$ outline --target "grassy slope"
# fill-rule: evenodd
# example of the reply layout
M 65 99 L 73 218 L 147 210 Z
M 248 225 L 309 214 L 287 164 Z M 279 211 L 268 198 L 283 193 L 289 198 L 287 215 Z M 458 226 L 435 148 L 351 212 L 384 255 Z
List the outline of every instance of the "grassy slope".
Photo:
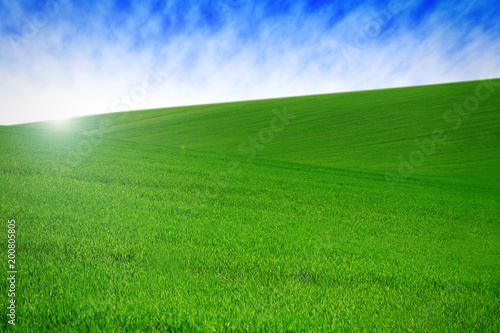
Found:
M 254 101 L 152 110 L 108 115 L 108 120 L 115 125 L 107 137 L 145 143 L 152 143 L 167 146 L 226 153 L 239 155 L 238 146 L 250 136 L 256 137 L 261 129 L 269 127 L 269 122 L 274 116 L 272 110 L 287 108 L 289 113 L 296 116 L 284 131 L 276 134 L 275 138 L 257 155 L 262 158 L 381 173 L 397 171 L 399 165 L 398 156 L 403 156 L 407 161 L 412 152 L 418 149 L 415 139 L 428 140 L 436 128 L 442 129 L 448 137 L 445 142 L 437 145 L 434 153 L 427 157 L 423 164 L 416 167 L 413 176 L 422 177 L 445 178 L 450 181 L 469 181 L 500 188 L 500 116 L 500 80 L 493 80 L 494 92 L 486 99 L 481 101 L 477 110 L 461 120 L 460 128 L 452 129 L 456 122 L 443 120 L 443 114 L 456 103 L 463 103 L 468 96 L 474 96 L 478 82 L 468 82 L 404 88 Z M 103 116 L 94 116 L 76 119 L 68 130 L 80 132 L 97 128 Z
M 242 165 L 242 171 L 212 197 L 202 195 L 213 173 L 225 173 L 230 156 L 107 140 L 73 169 L 61 174 L 52 171 L 53 163 L 64 163 L 64 150 L 79 143 L 81 138 L 51 134 L 3 131 L 1 211 L 17 219 L 18 247 L 18 324 L 21 331 L 48 328 L 64 331 L 107 328 L 134 330 L 192 329 L 205 331 L 231 329 L 264 330 L 304 329 L 313 331 L 348 328 L 428 331 L 453 329 L 499 330 L 499 254 L 498 195 L 471 188 L 415 180 L 403 185 L 398 192 L 389 191 L 384 178 L 362 173 L 278 162 L 260 161 Z
M 299 147 L 303 144 L 292 140 L 293 123 L 276 137 L 251 164 L 225 147 L 237 145 L 269 122 L 272 107 L 281 107 L 277 101 L 252 102 L 246 115 L 256 123 L 242 122 L 242 131 L 227 129 L 239 138 L 224 140 L 225 135 L 214 131 L 209 141 L 196 139 L 206 124 L 181 112 L 190 122 L 180 123 L 171 132 L 178 142 L 161 145 L 159 138 L 132 136 L 134 124 L 139 127 L 141 112 L 131 113 L 84 157 L 75 162 L 67 155 L 88 139 L 84 135 L 41 131 L 39 125 L 0 127 L 0 185 L 0 210 L 2 218 L 16 218 L 18 237 L 18 327 L 19 331 L 115 329 L 124 328 L 128 331 L 175 330 L 242 330 L 255 331 L 373 329 L 420 331 L 499 331 L 500 313 L 500 236 L 498 190 L 476 182 L 472 185 L 447 181 L 458 174 L 422 165 L 422 170 L 435 171 L 432 177 L 412 177 L 392 191 L 381 174 L 368 161 L 377 159 L 374 151 L 357 171 L 304 163 L 298 156 L 315 155 L 306 149 L 295 155 L 299 163 L 284 161 L 292 156 L 280 146 Z M 164 123 L 151 117 L 154 111 L 163 119 L 171 109 L 144 112 L 144 128 L 138 132 L 154 133 L 155 124 L 165 130 Z M 178 148 L 183 132 L 191 133 L 198 147 L 216 152 Z M 91 129 L 98 116 L 74 120 L 74 132 Z M 485 133 L 492 132 L 489 123 L 474 122 L 471 115 L 469 123 Z M 463 155 L 462 166 L 472 165 L 469 156 L 482 155 L 478 149 Z M 234 158 L 241 162 L 239 173 L 227 171 Z M 267 155 L 272 151 L 283 154 L 278 161 Z M 382 145 L 373 145 L 383 155 L 390 155 Z M 214 118 L 214 124 L 224 124 L 227 119 Z M 486 150 L 493 159 L 496 147 Z M 220 139 L 221 147 L 208 145 Z M 5 284 L 1 284 L 0 293 L 6 294 Z M 315 100 L 334 96 L 307 97 Z M 309 122 L 300 121 L 303 131 Z M 470 144 L 464 136 L 461 145 Z M 254 103 L 268 106 L 261 110 Z M 426 130 L 438 126 L 428 123 Z M 5 228 L 0 236 L 5 240 Z

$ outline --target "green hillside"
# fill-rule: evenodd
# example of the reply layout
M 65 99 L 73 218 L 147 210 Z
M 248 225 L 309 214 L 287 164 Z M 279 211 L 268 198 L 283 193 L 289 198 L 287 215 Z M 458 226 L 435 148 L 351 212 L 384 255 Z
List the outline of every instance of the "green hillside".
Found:
M 500 79 L 482 85 L 476 82 L 141 111 L 69 119 L 64 127 L 51 122 L 0 127 L 0 217 L 16 221 L 16 326 L 8 328 L 22 332 L 109 332 L 316 332 L 323 331 L 494 332 L 500 330 L 500 190 L 498 186 Z M 427 140 L 437 128 L 443 129 L 433 150 L 408 176 L 399 174 L 397 156 L 410 157 L 417 146 L 414 139 Z M 447 109 L 474 96 L 479 85 L 479 106 L 455 129 L 442 118 Z M 284 107 L 293 117 L 279 123 L 273 109 L 283 112 Z M 1 229 L 2 249 L 7 249 L 7 226 Z M 1 317 L 7 318 L 7 297 L 3 297 Z M 0 284 L 0 293 L 7 295 L 9 284 Z M 250 142 L 260 133 L 265 142 Z M 5 319 L 0 326 L 4 331 L 8 325 Z M 493 90 L 485 97 L 487 86 Z
M 78 133 L 98 129 L 104 117 L 110 126 L 104 126 L 108 138 L 174 147 L 232 154 L 246 159 L 253 155 L 252 149 L 256 151 L 256 156 L 262 158 L 346 169 L 381 173 L 390 172 L 397 175 L 400 164 L 399 156 L 409 163 L 412 152 L 428 149 L 421 164 L 419 154 L 415 152 L 412 176 L 445 178 L 451 181 L 467 181 L 500 188 L 500 79 L 492 80 L 345 93 L 173 108 L 113 114 L 79 118 L 72 121 L 65 130 Z M 284 109 L 291 115 L 285 130 L 274 133 L 271 139 L 266 131 L 275 115 L 274 109 L 282 113 Z M 430 143 L 435 129 L 441 130 L 440 139 L 433 149 Z M 254 137 L 258 145 L 253 149 L 249 137 Z M 463 106 L 459 112 L 452 111 L 457 103 Z M 278 129 L 282 124 L 278 122 L 274 128 Z

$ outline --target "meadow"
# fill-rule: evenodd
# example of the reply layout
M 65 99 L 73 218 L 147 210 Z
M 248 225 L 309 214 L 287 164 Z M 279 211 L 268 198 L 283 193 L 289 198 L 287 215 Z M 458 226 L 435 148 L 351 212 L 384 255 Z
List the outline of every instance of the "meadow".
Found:
M 62 123 L 49 122 L 0 127 L 0 215 L 3 220 L 16 219 L 17 271 L 16 326 L 6 324 L 7 300 L 3 300 L 1 329 L 23 332 L 250 332 L 387 331 L 432 332 L 463 331 L 500 332 L 500 109 L 500 79 L 484 82 L 473 82 L 140 111 L 74 118 Z M 426 158 L 407 176 L 398 171 L 398 155 L 409 159 L 420 148 Z M 435 129 L 442 129 L 441 140 L 428 155 L 416 142 L 432 139 Z M 288 122 L 272 122 L 284 109 L 291 115 Z M 459 102 L 471 109 L 467 114 L 450 111 Z M 7 226 L 1 227 L 2 248 L 7 250 Z M 469 100 L 479 91 L 482 97 L 473 111 Z M 0 293 L 7 296 L 7 283 L 4 279 Z M 391 183 L 388 172 L 400 179 Z

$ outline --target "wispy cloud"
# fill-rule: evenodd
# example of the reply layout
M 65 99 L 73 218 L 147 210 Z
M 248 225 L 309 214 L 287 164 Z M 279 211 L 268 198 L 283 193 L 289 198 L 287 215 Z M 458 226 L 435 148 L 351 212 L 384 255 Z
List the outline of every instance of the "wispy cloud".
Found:
M 500 76 L 500 35 L 499 8 L 486 1 L 395 1 L 382 3 L 367 1 L 351 4 L 334 1 L 301 1 L 287 2 L 227 0 L 193 1 L 110 1 L 75 3 L 65 0 L 4 2 L 0 1 L 0 13 L 5 20 L 0 23 L 0 97 L 2 102 L 1 125 L 63 117 L 116 111 L 116 101 L 137 91 L 150 71 L 160 71 L 164 77 L 160 85 L 130 103 L 136 109 L 344 91 L 478 79 Z

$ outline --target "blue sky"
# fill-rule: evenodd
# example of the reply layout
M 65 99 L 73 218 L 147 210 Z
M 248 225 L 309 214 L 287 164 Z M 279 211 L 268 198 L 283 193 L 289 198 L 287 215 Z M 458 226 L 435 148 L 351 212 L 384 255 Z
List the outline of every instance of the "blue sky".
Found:
M 67 0 L 27 1 L 0 0 L 0 94 L 1 104 L 0 125 L 127 110 L 358 90 L 482 79 L 500 76 L 500 3 L 493 1 L 259 1 L 237 0 L 181 1 L 93 1 L 78 2 Z

